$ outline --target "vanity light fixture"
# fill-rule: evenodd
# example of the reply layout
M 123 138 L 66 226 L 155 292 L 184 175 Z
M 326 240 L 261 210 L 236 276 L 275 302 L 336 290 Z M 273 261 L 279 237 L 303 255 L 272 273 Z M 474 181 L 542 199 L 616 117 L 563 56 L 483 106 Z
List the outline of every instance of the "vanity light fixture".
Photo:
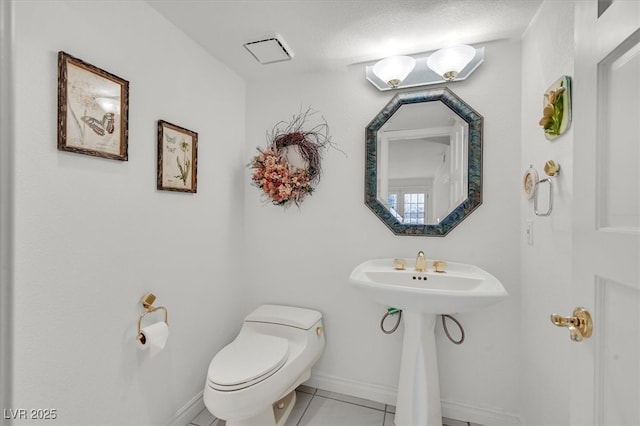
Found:
M 465 45 L 458 45 L 450 48 L 446 48 L 435 51 L 402 56 L 396 56 L 383 59 L 371 65 L 366 65 L 366 77 L 368 81 L 381 91 L 415 87 L 465 80 L 484 60 L 484 47 L 477 48 Z
M 441 76 L 447 81 L 451 81 L 455 79 L 462 70 L 469 64 L 476 54 L 476 49 L 467 45 L 459 45 L 441 49 L 440 49 L 428 57 L 427 62 L 427 66 Z
M 416 61 L 413 57 L 407 56 L 394 56 L 378 61 L 373 67 L 372 72 L 384 82 L 388 84 L 392 88 L 396 88 L 414 69 Z

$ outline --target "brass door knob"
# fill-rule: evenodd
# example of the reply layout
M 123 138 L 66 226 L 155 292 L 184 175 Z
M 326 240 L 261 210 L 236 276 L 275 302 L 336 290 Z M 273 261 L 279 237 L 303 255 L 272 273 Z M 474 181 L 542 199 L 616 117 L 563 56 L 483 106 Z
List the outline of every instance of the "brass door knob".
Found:
M 570 332 L 571 341 L 580 342 L 585 338 L 591 337 L 593 330 L 593 322 L 590 313 L 585 309 L 581 307 L 575 308 L 571 317 L 566 317 L 556 314 L 551 314 L 550 319 L 553 324 L 559 327 L 567 327 Z

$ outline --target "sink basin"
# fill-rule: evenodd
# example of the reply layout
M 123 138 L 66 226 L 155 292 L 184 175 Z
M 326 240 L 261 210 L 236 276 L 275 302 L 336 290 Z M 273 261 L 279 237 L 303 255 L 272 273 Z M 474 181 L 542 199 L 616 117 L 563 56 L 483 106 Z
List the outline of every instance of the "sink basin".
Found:
M 436 319 L 439 314 L 453 314 L 476 310 L 499 301 L 507 296 L 507 292 L 497 278 L 477 266 L 459 263 L 449 262 L 445 273 L 439 273 L 434 271 L 418 272 L 412 267 L 406 270 L 394 270 L 394 259 L 378 259 L 367 261 L 357 266 L 350 275 L 350 281 L 353 286 L 361 290 L 373 301 L 402 310 L 402 320 L 404 324 L 404 334 L 397 395 L 395 426 L 442 426 L 441 406 L 436 348 L 435 329 Z
M 425 272 L 416 272 L 411 265 L 405 270 L 395 270 L 393 258 L 369 260 L 357 266 L 350 275 L 350 281 L 353 286 L 365 292 L 369 298 L 376 302 L 399 309 L 432 314 L 452 314 L 472 311 L 499 301 L 507 296 L 507 292 L 497 278 L 477 266 L 461 263 L 447 262 L 447 271 L 441 274 L 432 270 Z

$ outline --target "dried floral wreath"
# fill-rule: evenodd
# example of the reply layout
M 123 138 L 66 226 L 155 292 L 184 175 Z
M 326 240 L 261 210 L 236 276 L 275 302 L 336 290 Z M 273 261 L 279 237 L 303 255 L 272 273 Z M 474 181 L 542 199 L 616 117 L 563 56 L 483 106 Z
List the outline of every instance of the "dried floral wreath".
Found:
M 316 112 L 309 109 L 307 111 L 294 116 L 290 122 L 278 122 L 267 137 L 269 143 L 266 149 L 257 148 L 258 153 L 247 166 L 253 169 L 252 180 L 254 185 L 263 191 L 263 196 L 273 204 L 287 207 L 294 203 L 298 207 L 306 196 L 312 194 L 315 185 L 319 183 L 321 172 L 321 158 L 324 150 L 334 146 L 329 135 L 329 128 L 323 116 L 322 122 L 309 130 L 303 130 L 306 120 Z M 306 168 L 299 168 L 290 164 L 287 153 L 289 147 L 295 148 L 297 152 L 305 163 Z

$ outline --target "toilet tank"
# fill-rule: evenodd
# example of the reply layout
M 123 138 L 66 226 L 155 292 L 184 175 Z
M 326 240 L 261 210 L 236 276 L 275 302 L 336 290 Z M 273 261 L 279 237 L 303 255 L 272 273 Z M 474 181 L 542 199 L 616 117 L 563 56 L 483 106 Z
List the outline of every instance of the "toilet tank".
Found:
M 289 326 L 307 330 L 311 328 L 314 324 L 322 318 L 321 313 L 314 310 L 303 308 L 278 305 L 262 305 L 256 309 L 245 318 L 245 322 L 255 322 Z
M 314 310 L 303 308 L 278 305 L 262 305 L 247 316 L 244 321 L 243 328 L 254 330 L 261 333 L 265 333 L 287 338 L 301 338 L 306 335 L 311 333 L 316 334 L 318 327 L 322 327 L 322 314 Z

